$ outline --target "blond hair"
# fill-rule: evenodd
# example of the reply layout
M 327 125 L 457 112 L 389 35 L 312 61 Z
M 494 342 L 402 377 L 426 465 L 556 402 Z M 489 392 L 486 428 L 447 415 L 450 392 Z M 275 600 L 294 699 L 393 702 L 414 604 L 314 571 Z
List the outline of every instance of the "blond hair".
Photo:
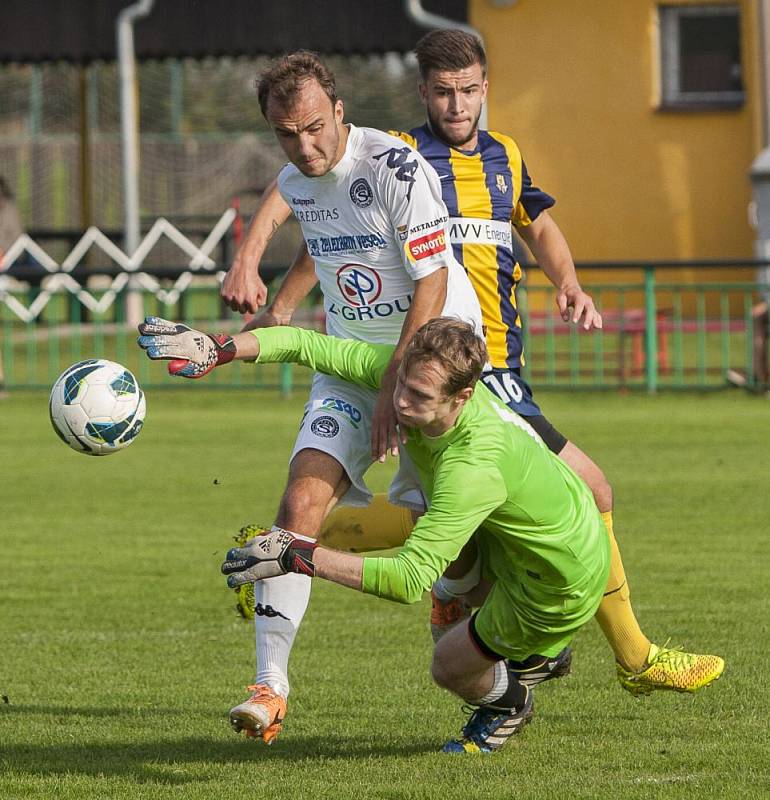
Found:
M 434 362 L 442 368 L 446 376 L 442 389 L 446 396 L 452 396 L 464 388 L 473 387 L 478 380 L 488 359 L 485 342 L 477 336 L 472 326 L 462 321 L 446 317 L 441 317 L 428 321 L 416 332 L 403 357 L 401 367 L 405 374 L 418 364 L 429 362 Z

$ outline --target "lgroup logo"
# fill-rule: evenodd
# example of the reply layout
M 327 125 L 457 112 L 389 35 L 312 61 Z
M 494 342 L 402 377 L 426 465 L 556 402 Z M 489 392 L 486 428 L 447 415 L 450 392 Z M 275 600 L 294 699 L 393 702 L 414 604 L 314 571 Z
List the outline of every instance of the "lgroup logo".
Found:
M 377 272 L 367 266 L 356 264 L 346 264 L 337 271 L 337 283 L 341 294 L 350 305 L 357 307 L 370 306 L 378 299 L 382 290 L 382 281 Z

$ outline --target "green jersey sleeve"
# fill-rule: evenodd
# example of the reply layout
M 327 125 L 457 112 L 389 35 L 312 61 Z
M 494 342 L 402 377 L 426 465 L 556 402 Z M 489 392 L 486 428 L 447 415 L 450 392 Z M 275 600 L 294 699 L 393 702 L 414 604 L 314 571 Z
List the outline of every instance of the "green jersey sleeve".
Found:
M 462 548 L 493 510 L 505 501 L 506 493 L 504 483 L 498 471 L 492 467 L 479 469 L 474 465 L 460 462 L 455 464 L 443 464 L 436 475 L 430 508 L 418 521 L 406 543 L 394 558 L 364 558 L 362 591 L 403 603 L 417 602 L 451 562 L 456 559 Z
M 392 357 L 394 346 L 375 344 L 329 336 L 308 330 L 286 326 L 277 326 L 250 331 L 258 339 L 260 346 L 259 363 L 292 362 L 309 367 L 316 371 L 375 389 L 379 388 L 383 374 Z

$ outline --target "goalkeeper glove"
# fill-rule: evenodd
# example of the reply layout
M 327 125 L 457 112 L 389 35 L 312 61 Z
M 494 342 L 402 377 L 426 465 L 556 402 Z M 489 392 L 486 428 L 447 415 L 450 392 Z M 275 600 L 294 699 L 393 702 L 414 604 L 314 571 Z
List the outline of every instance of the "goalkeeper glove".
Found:
M 312 559 L 314 550 L 318 546 L 316 542 L 300 538 L 288 531 L 275 527 L 271 531 L 254 537 L 242 547 L 230 549 L 221 567 L 222 573 L 229 576 L 227 582 L 231 589 L 243 584 L 294 572 L 312 577 L 316 573 Z
M 232 337 L 224 334 L 208 335 L 181 323 L 175 323 L 158 317 L 148 316 L 138 327 L 140 335 L 137 341 L 140 347 L 146 351 L 149 358 L 155 360 L 170 360 L 168 370 L 170 374 L 190 378 L 201 378 L 217 366 L 230 362 L 236 356 L 236 347 Z

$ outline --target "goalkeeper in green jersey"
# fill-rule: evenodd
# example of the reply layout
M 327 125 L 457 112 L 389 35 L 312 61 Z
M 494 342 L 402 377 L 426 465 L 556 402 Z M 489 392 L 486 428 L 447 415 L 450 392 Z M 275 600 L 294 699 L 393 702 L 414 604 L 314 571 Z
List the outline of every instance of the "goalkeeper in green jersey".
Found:
M 395 557 L 365 558 L 320 547 L 312 540 L 275 528 L 230 551 L 222 568 L 231 587 L 291 572 L 315 576 L 398 602 L 417 602 L 452 561 L 478 547 L 482 581 L 477 589 L 491 585 L 476 614 L 451 629 L 436 644 L 432 666 L 434 680 L 476 707 L 463 729 L 463 736 L 444 745 L 446 752 L 488 752 L 497 748 L 532 718 L 532 691 L 523 677 L 527 664 L 557 665 L 573 635 L 595 613 L 608 579 L 610 549 L 602 519 L 587 485 L 546 447 L 531 427 L 509 409 L 478 380 L 487 359 L 485 345 L 466 323 L 441 317 L 423 325 L 411 342 L 402 360 L 393 399 L 404 449 L 417 468 L 429 507 Z M 273 362 L 295 362 L 360 385 L 377 389 L 394 347 L 341 339 L 290 327 L 259 329 L 231 337 L 211 336 L 156 318 L 148 318 L 140 328 L 140 344 L 152 359 L 173 359 L 170 372 L 197 377 L 234 358 Z M 260 732 L 265 722 L 255 716 L 249 700 L 230 711 L 234 728 Z

